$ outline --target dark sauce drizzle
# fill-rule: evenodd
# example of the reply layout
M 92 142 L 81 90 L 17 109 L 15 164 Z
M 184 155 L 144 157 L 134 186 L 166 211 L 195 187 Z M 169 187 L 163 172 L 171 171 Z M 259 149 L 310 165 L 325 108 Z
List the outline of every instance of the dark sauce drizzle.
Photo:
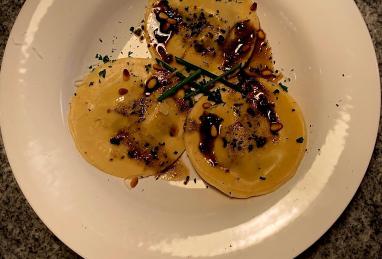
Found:
M 158 22 L 159 22 L 159 27 L 154 29 L 154 36 L 156 40 L 154 46 L 157 52 L 165 62 L 170 63 L 173 61 L 173 56 L 167 52 L 166 45 L 174 33 L 177 33 L 179 30 L 179 26 L 183 23 L 182 18 L 178 13 L 169 6 L 168 1 L 162 0 L 154 4 L 154 13 Z
M 245 93 L 247 102 L 249 103 L 251 107 L 248 112 L 252 116 L 251 111 L 259 111 L 261 115 L 267 118 L 271 125 L 271 130 L 273 134 L 277 134 L 277 132 L 283 127 L 275 110 L 275 104 L 268 99 L 267 95 L 267 91 L 263 85 L 255 79 L 249 78 L 245 76 L 244 81 L 242 85 L 243 90 Z M 277 131 L 272 129 L 272 125 L 276 125 L 276 124 L 281 126 Z
M 205 157 L 210 164 L 212 166 L 216 166 L 218 163 L 215 156 L 214 149 L 215 141 L 217 137 L 217 136 L 213 137 L 211 134 L 211 130 L 214 126 L 219 134 L 221 124 L 224 120 L 215 114 L 204 112 L 203 115 L 199 118 L 201 122 L 200 129 L 199 127 L 200 138 L 199 149 L 201 152 Z
M 224 59 L 223 64 L 223 69 L 227 70 L 230 69 L 240 61 L 254 47 L 256 40 L 256 32 L 255 28 L 251 25 L 249 20 L 238 22 L 233 28 L 233 32 L 235 36 L 233 40 L 226 40 L 223 49 L 223 55 Z

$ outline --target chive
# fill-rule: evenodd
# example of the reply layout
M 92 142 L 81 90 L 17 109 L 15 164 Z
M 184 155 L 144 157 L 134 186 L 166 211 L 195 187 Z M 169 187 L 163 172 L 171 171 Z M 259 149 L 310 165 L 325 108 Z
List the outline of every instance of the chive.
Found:
M 197 89 L 197 90 L 185 96 L 185 99 L 196 95 L 202 92 L 206 92 L 210 86 L 214 84 L 218 81 L 230 74 L 231 74 L 242 67 L 241 64 L 237 64 L 236 66 L 225 72 L 219 76 L 217 76 L 213 79 L 209 81 L 204 85 L 203 85 L 201 89 Z M 201 70 L 200 68 L 199 70 Z
M 198 70 L 189 76 L 190 77 L 185 78 L 180 82 L 173 87 L 164 92 L 160 97 L 159 95 L 158 101 L 162 101 L 167 98 L 173 95 L 181 88 L 185 85 L 189 83 L 190 83 L 201 75 L 202 71 L 199 69 Z
M 284 85 L 281 83 L 279 83 L 280 88 L 284 91 L 287 92 L 288 92 L 288 87 Z
M 161 66 L 171 72 L 175 72 L 177 69 L 173 67 L 164 61 L 160 60 L 161 59 L 156 58 L 156 62 Z M 186 75 L 185 77 L 181 72 L 177 71 L 175 74 L 178 78 L 182 80 L 186 79 Z M 195 88 L 200 89 L 203 87 L 199 84 L 195 82 L 192 83 L 192 84 Z
M 209 77 L 213 79 L 217 78 L 218 76 L 206 70 L 195 65 L 190 63 L 183 59 L 178 57 L 175 57 L 177 63 L 184 65 L 185 67 L 193 70 L 200 69 L 202 70 L 202 73 Z M 220 78 L 219 81 L 225 85 L 236 91 L 240 92 L 241 90 L 234 84 L 228 81 L 223 78 Z
M 178 71 L 177 70 L 177 69 L 172 67 L 167 63 L 161 60 L 157 59 L 156 58 L 157 63 L 163 67 L 164 68 L 173 73 L 174 71 L 175 73 L 175 75 L 182 80 L 186 78 L 183 74 Z
M 171 72 L 175 72 L 176 70 L 176 69 L 172 67 L 167 63 L 157 58 L 156 57 L 156 62 L 161 66 Z
M 237 65 L 222 74 L 221 75 L 214 78 L 205 84 L 204 87 L 210 87 L 208 86 L 212 85 L 218 81 L 221 81 L 221 79 L 225 79 L 223 78 L 231 74 L 237 70 L 241 68 L 241 64 L 237 64 Z

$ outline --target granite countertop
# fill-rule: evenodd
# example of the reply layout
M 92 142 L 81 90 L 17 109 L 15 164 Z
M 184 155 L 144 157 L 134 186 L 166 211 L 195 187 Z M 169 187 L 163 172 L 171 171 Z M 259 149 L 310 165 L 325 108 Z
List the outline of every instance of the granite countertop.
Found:
M 319 239 L 315 244 L 302 254 L 298 258 L 382 258 L 382 132 L 380 127 L 377 142 L 370 165 L 360 187 L 352 201 L 343 214 L 324 236 Z M 6 156 L 2 141 L 0 137 L 0 258 L 74 258 L 79 257 L 48 230 L 28 204 L 20 190 L 14 178 Z M 367 24 L 375 45 L 379 63 L 380 72 L 382 72 L 382 0 L 355 0 L 361 11 Z M 25 0 L 0 0 L 0 65 L 8 36 L 16 17 L 20 10 Z

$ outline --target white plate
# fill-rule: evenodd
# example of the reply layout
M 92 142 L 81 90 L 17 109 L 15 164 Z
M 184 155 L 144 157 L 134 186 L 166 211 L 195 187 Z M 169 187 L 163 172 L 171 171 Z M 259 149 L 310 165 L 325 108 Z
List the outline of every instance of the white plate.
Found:
M 268 33 L 279 68 L 283 68 L 285 76 L 291 78 L 290 91 L 302 107 L 309 127 L 309 149 L 296 176 L 276 192 L 262 197 L 245 200 L 231 200 L 216 192 L 201 185 L 189 184 L 187 189 L 164 182 L 145 181 L 132 191 L 127 189 L 122 180 L 102 174 L 84 161 L 74 147 L 66 122 L 69 101 L 74 91 L 73 82 L 95 62 L 95 53 L 118 55 L 122 49 L 125 53 L 134 39 L 129 32 L 130 25 L 136 26 L 142 18 L 145 1 L 104 0 L 27 1 L 10 36 L 2 67 L 0 100 L 2 132 L 8 156 L 18 183 L 33 208 L 49 228 L 68 245 L 81 255 L 91 258 L 150 258 L 191 257 L 274 258 L 289 257 L 299 254 L 323 234 L 339 216 L 351 199 L 362 179 L 370 158 L 376 138 L 380 106 L 379 76 L 375 54 L 367 29 L 354 2 L 346 0 L 329 1 L 260 0 L 258 10 L 263 26 Z M 145 55 L 146 48 L 142 45 L 134 55 Z

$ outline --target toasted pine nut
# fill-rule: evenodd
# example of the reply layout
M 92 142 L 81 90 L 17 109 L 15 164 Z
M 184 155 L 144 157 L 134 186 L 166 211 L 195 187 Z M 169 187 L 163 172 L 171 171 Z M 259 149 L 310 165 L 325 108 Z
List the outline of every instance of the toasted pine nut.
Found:
M 272 71 L 268 69 L 265 69 L 261 72 L 262 76 L 268 77 L 266 76 L 270 76 L 274 73 Z
M 157 86 L 158 82 L 157 78 L 155 77 L 151 77 L 146 83 L 146 87 L 151 90 L 155 88 Z
M 181 98 L 183 98 L 185 95 L 185 91 L 182 89 L 178 90 L 178 91 L 176 95 L 176 97 Z
M 212 104 L 210 102 L 207 102 L 203 103 L 202 107 L 205 109 L 208 109 L 212 107 Z
M 135 188 L 138 184 L 139 180 L 138 177 L 133 177 L 135 178 L 132 178 L 130 182 L 130 186 L 131 188 Z
M 167 14 L 163 12 L 160 12 L 159 14 L 159 18 L 165 20 L 167 20 L 169 18 Z
M 118 94 L 122 96 L 127 94 L 128 93 L 128 89 L 124 88 L 120 88 L 118 92 L 120 93 Z
M 279 122 L 274 122 L 276 123 L 271 123 L 271 126 L 270 127 L 272 132 L 276 132 L 275 133 L 279 131 L 283 128 L 283 124 L 282 124 Z
M 170 19 L 167 19 L 167 22 L 172 25 L 174 25 L 178 22 L 174 19 L 172 18 L 168 18 Z
M 264 31 L 260 29 L 257 33 L 257 36 L 260 40 L 264 40 L 266 37 L 266 35 Z
M 156 70 L 162 70 L 162 67 L 158 64 L 153 64 L 153 69 Z
M 216 137 L 218 134 L 218 132 L 215 126 L 212 126 L 211 128 L 211 132 L 210 133 L 212 137 Z
M 126 69 L 124 69 L 123 72 L 123 79 L 124 81 L 128 81 L 130 77 L 130 74 L 128 70 Z

